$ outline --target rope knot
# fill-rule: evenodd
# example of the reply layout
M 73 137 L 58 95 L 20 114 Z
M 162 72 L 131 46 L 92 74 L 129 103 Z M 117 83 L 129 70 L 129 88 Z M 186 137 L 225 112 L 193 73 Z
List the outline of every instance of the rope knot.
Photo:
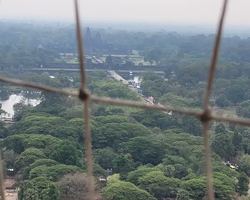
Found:
M 208 122 L 212 119 L 211 116 L 211 109 L 208 107 L 203 113 L 200 117 L 201 122 L 203 123 Z
M 86 101 L 90 96 L 90 94 L 86 91 L 84 89 L 80 88 L 79 93 L 79 97 L 78 95 L 79 99 L 81 99 L 82 101 Z

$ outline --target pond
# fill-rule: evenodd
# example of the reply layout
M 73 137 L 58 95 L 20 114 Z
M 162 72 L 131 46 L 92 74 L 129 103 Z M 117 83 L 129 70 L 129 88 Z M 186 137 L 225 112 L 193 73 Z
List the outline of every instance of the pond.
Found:
M 12 92 L 14 91 L 10 91 L 7 89 L 0 89 L 0 102 L 2 105 L 2 109 L 4 110 L 12 115 L 14 115 L 13 105 L 22 101 L 28 104 L 28 103 L 34 106 L 38 105 L 41 102 L 40 97 L 40 92 L 27 90 L 23 90 Z M 140 78 L 139 74 L 126 72 L 122 72 L 124 73 L 121 73 L 122 77 L 130 81 L 134 81 L 135 83 L 139 83 Z M 54 76 L 51 76 L 49 77 L 54 78 Z
M 7 91 L 0 90 L 0 102 L 2 105 L 2 109 L 4 110 L 12 115 L 14 114 L 13 105 L 22 101 L 26 103 L 24 104 L 28 104 L 28 103 L 34 106 L 38 105 L 41 101 L 40 100 L 40 92 L 23 91 L 16 93 L 11 92 Z

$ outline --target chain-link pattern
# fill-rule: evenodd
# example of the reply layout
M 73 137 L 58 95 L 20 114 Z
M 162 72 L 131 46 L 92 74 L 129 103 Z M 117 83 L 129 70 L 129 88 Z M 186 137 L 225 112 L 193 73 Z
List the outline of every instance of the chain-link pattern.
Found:
M 94 200 L 94 181 L 92 171 L 92 160 L 91 137 L 91 133 L 89 119 L 89 103 L 90 101 L 98 103 L 106 103 L 118 105 L 123 106 L 128 106 L 147 109 L 166 111 L 170 111 L 175 112 L 181 114 L 190 115 L 198 117 L 202 123 L 202 134 L 204 143 L 205 153 L 206 166 L 207 194 L 209 200 L 214 200 L 214 192 L 212 182 L 212 170 L 211 163 L 209 142 L 208 125 L 211 120 L 215 120 L 220 121 L 247 126 L 250 126 L 250 120 L 243 119 L 239 118 L 230 118 L 216 115 L 212 111 L 209 106 L 209 102 L 211 94 L 212 85 L 214 77 L 216 66 L 217 61 L 219 53 L 219 49 L 222 32 L 223 25 L 228 2 L 228 0 L 224 0 L 223 6 L 218 27 L 217 34 L 215 40 L 214 48 L 210 66 L 209 73 L 203 106 L 203 111 L 199 111 L 193 110 L 183 109 L 167 106 L 165 108 L 154 106 L 148 106 L 143 103 L 119 99 L 114 99 L 105 97 L 101 97 L 93 95 L 87 92 L 86 87 L 86 82 L 85 67 L 83 45 L 80 22 L 79 15 L 78 1 L 74 0 L 75 8 L 76 27 L 76 31 L 78 47 L 78 51 L 81 74 L 82 81 L 81 83 L 81 87 L 78 93 L 59 89 L 52 87 L 39 85 L 34 83 L 30 83 L 12 79 L 5 78 L 0 76 L 0 81 L 17 85 L 31 88 L 36 89 L 43 91 L 52 92 L 60 94 L 74 97 L 78 97 L 84 103 L 85 135 L 85 143 L 87 163 L 88 176 L 89 196 L 90 200 Z M 5 200 L 4 194 L 3 173 L 1 162 L 2 161 L 0 156 L 0 194 L 3 200 Z

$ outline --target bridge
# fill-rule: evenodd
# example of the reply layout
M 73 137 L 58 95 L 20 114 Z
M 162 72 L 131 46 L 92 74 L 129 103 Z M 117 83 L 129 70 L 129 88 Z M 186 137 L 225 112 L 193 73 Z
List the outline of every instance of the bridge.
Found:
M 128 85 L 129 84 L 127 80 L 126 80 L 114 71 L 112 70 L 108 70 L 108 72 L 111 76 L 113 78 L 120 82 L 121 82 L 126 85 Z

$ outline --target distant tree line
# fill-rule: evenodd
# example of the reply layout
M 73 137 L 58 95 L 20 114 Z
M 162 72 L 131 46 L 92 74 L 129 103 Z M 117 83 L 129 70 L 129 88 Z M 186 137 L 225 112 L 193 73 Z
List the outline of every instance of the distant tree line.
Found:
M 200 34 L 191 36 L 182 35 L 175 32 L 167 32 L 163 30 L 159 32 L 150 33 L 148 32 L 130 32 L 123 30 L 96 29 L 87 27 L 83 29 L 83 35 L 85 51 L 86 55 L 102 56 L 106 56 L 114 54 L 130 55 L 134 49 L 142 56 L 144 61 L 160 66 L 162 70 L 168 69 L 175 70 L 180 67 L 187 67 L 202 60 L 207 62 L 210 58 L 214 39 L 214 34 L 206 35 Z M 68 53 L 77 54 L 77 50 L 75 32 L 75 27 L 72 25 L 62 25 L 58 26 L 46 25 L 45 28 L 41 25 L 34 26 L 29 24 L 13 24 L 6 22 L 0 22 L 1 27 L 0 34 L 0 65 L 2 69 L 22 69 L 34 67 L 39 67 L 43 65 L 49 66 L 49 63 L 55 63 L 62 62 L 59 53 Z M 227 71 L 227 77 L 240 77 L 242 73 L 249 73 L 244 71 L 245 66 L 250 62 L 248 54 L 250 50 L 250 43 L 249 39 L 242 39 L 236 36 L 229 38 L 230 37 L 223 38 L 220 53 L 220 63 L 224 65 L 231 65 L 230 70 Z M 129 59 L 123 67 L 114 59 L 110 62 L 104 63 L 110 65 L 113 69 L 126 68 L 132 68 L 136 66 Z M 236 69 L 229 63 L 235 63 L 239 67 Z M 139 68 L 144 65 L 143 62 L 136 64 Z

